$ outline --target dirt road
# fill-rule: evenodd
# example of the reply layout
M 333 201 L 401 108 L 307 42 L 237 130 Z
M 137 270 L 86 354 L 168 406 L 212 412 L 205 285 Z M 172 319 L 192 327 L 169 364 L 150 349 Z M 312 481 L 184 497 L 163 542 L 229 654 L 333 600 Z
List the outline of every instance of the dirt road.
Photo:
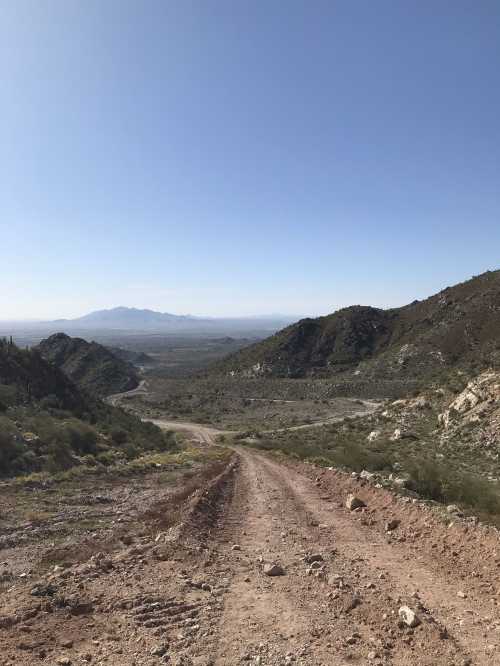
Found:
M 156 418 L 146 418 L 145 420 L 150 422 L 165 430 L 175 430 L 190 433 L 194 441 L 203 444 L 209 445 L 215 443 L 217 436 L 222 435 L 232 435 L 237 434 L 237 431 L 231 430 L 222 430 L 209 426 L 190 422 L 186 422 Z M 336 414 L 325 420 L 317 421 L 281 428 L 276 428 L 268 430 L 262 430 L 262 434 L 268 434 L 276 432 L 296 431 L 309 428 L 319 427 L 344 421 L 347 417 L 343 414 Z M 364 416 L 373 412 L 379 407 L 380 403 L 375 401 L 359 401 L 359 407 L 348 417 Z M 119 396 L 128 394 L 118 394 Z
M 158 664 L 216 666 L 243 664 L 322 666 L 342 664 L 415 665 L 500 664 L 499 622 L 497 618 L 498 534 L 463 523 L 449 527 L 425 509 L 335 471 L 321 470 L 302 464 L 283 463 L 247 448 L 238 448 L 235 468 L 199 496 L 190 519 L 182 518 L 180 531 L 164 532 L 144 520 L 107 551 L 35 579 L 34 572 L 0 597 L 0 664 L 98 664 L 109 666 L 153 666 Z M 407 604 L 419 617 L 421 624 L 414 629 L 398 624 L 398 609 Z M 353 491 L 366 501 L 367 507 L 351 513 L 345 506 L 346 494 Z M 281 565 L 284 575 L 269 578 L 263 571 L 266 563 Z M 385 531 L 387 520 L 402 521 L 390 532 Z
M 136 388 L 124 392 L 118 393 L 111 395 L 106 398 L 106 402 L 113 406 L 117 406 L 123 398 L 138 396 L 142 395 L 143 396 L 147 394 L 147 382 L 143 379 Z
M 302 473 L 254 452 L 240 450 L 240 470 L 235 481 L 234 495 L 218 539 L 231 579 L 219 628 L 216 664 L 236 664 L 249 657 L 262 664 L 298 663 L 316 665 L 358 663 L 393 664 L 435 664 L 496 663 L 497 637 L 488 646 L 484 643 L 485 624 L 476 620 L 491 613 L 491 599 L 472 598 L 469 589 L 466 600 L 456 595 L 467 584 L 460 580 L 459 571 L 443 572 L 443 560 L 437 562 L 417 545 L 391 540 L 362 513 L 351 514 L 332 493 L 327 478 L 317 484 Z M 415 610 L 423 622 L 415 629 L 399 628 L 397 612 L 403 603 Z M 285 576 L 268 578 L 262 574 L 260 559 L 282 565 Z M 303 559 L 312 556 L 322 560 L 311 566 Z M 241 550 L 232 551 L 233 542 L 241 546 Z
M 171 430 L 178 431 L 190 434 L 193 441 L 203 445 L 210 445 L 214 444 L 217 436 L 224 434 L 233 434 L 229 431 L 219 430 L 213 427 L 189 422 L 172 421 L 164 419 L 149 419 L 143 419 L 152 423 L 164 430 Z

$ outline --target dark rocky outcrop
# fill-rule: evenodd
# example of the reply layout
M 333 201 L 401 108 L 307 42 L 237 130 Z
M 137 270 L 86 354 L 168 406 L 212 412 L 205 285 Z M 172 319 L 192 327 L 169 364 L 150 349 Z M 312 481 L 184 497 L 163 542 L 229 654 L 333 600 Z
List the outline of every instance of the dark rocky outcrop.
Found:
M 103 396 L 125 391 L 135 388 L 139 382 L 137 371 L 132 364 L 119 358 L 109 349 L 95 342 L 88 342 L 81 338 L 73 338 L 63 333 L 57 333 L 42 341 L 37 348 L 41 355 L 48 361 L 60 369 L 80 388 L 94 395 Z

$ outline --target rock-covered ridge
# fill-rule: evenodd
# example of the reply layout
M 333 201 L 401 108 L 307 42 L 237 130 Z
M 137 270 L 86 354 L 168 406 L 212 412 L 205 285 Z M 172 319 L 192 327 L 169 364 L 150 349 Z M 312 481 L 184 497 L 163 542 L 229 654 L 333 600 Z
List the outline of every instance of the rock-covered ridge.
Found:
M 139 382 L 137 371 L 129 362 L 119 358 L 107 348 L 95 342 L 89 342 L 80 338 L 73 338 L 63 333 L 57 333 L 42 341 L 38 347 L 39 351 L 44 358 L 59 368 L 81 388 L 98 396 L 102 396 L 125 391 L 135 388 Z
M 493 451 L 497 456 L 500 451 L 500 371 L 489 370 L 476 377 L 468 383 L 466 387 L 449 405 L 444 411 L 439 414 L 438 420 L 444 431 L 443 436 L 447 438 L 467 435 L 471 439 L 474 446 Z
M 286 376 L 290 377 L 347 375 L 363 378 L 413 378 L 428 379 L 451 367 L 462 367 L 475 372 L 488 366 L 500 367 L 500 271 L 485 273 L 466 282 L 450 287 L 423 301 L 416 301 L 404 307 L 387 310 L 362 306 L 345 308 L 325 317 L 301 320 L 263 341 L 240 351 L 219 364 L 215 370 L 230 374 L 249 376 Z

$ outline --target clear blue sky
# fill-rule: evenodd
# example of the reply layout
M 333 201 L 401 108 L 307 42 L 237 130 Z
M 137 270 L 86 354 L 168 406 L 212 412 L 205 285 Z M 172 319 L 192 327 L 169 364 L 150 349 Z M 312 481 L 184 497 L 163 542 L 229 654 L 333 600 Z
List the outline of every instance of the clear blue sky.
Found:
M 75 316 L 90 310 L 119 304 L 195 314 L 326 313 L 346 304 L 400 305 L 500 264 L 500 3 L 496 0 L 377 0 L 301 0 L 4 0 L 0 5 L 0 239 L 3 252 L 0 318 Z

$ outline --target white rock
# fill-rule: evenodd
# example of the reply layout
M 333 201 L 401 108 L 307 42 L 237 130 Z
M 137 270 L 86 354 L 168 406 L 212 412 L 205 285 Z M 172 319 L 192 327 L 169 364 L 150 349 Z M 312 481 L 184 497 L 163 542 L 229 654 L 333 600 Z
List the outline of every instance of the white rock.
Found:
M 375 476 L 375 474 L 370 472 L 366 470 L 362 470 L 359 476 L 361 476 L 359 477 L 366 480 L 370 480 L 374 478 Z
M 401 439 L 402 432 L 401 434 L 401 429 L 397 428 L 394 431 L 393 435 L 390 438 L 391 441 L 397 441 Z
M 414 611 L 407 606 L 403 606 L 399 608 L 398 614 L 401 620 L 408 626 L 413 628 L 419 625 L 421 621 Z

